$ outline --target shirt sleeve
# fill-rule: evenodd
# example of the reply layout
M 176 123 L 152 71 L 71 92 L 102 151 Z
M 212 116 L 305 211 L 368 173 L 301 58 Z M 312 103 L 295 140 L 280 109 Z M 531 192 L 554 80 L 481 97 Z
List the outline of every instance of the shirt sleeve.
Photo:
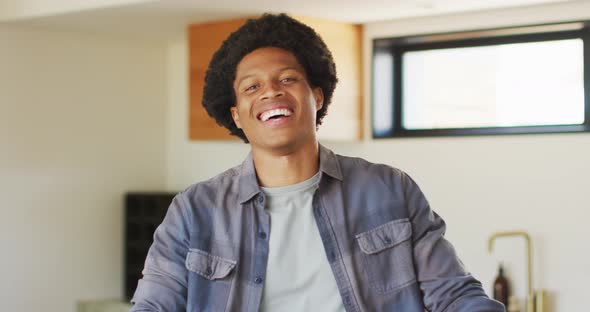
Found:
M 184 196 L 181 192 L 173 200 L 163 221 L 154 233 L 154 240 L 147 255 L 143 272 L 143 277 L 140 281 L 131 302 L 134 304 L 130 311 L 135 312 L 167 312 L 186 311 L 187 291 L 187 270 L 185 266 L 185 261 L 189 246 L 189 219 L 186 215 L 188 206 Z
M 423 193 L 414 181 L 408 175 L 403 174 L 406 201 L 412 226 L 413 255 L 417 278 L 423 294 L 424 305 L 430 312 L 504 312 L 505 308 L 502 304 L 487 297 L 480 282 L 467 272 L 463 264 L 458 257 L 454 248 L 444 237 L 446 226 L 444 220 L 431 209 Z

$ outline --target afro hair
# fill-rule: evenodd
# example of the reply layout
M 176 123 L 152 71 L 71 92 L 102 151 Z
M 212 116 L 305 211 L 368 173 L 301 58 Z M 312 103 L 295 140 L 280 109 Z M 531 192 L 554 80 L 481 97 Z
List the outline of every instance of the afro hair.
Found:
M 244 56 L 257 49 L 267 47 L 274 47 L 283 49 L 292 53 L 304 69 L 308 82 L 312 88 L 321 87 L 324 97 L 323 107 L 317 112 L 316 121 L 319 126 L 327 112 L 337 81 L 335 64 L 331 53 L 322 39 L 312 28 L 284 14 L 265 14 L 261 17 L 256 19 L 250 19 L 241 27 L 227 38 L 213 56 L 206 73 L 202 104 L 210 116 L 215 119 L 218 124 L 228 129 L 232 135 L 240 137 L 244 142 L 249 143 L 243 131 L 236 126 L 230 112 L 230 107 L 236 105 L 236 98 L 233 86 L 237 66 Z

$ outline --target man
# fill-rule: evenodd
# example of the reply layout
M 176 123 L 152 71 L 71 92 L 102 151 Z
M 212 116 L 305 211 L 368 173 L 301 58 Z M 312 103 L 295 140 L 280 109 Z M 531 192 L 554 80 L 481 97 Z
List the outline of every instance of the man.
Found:
M 135 293 L 133 311 L 401 311 L 504 311 L 503 306 L 487 297 L 478 281 L 468 274 L 449 242 L 444 239 L 445 223 L 430 208 L 419 188 L 408 175 L 397 169 L 335 154 L 318 143 L 316 131 L 325 115 L 337 81 L 335 67 L 331 54 L 322 40 L 312 29 L 285 15 L 265 15 L 258 19 L 249 21 L 227 39 L 213 57 L 206 75 L 203 103 L 209 114 L 232 133 L 251 145 L 251 153 L 242 164 L 206 181 L 193 185 L 176 196 L 163 222 L 157 230 L 145 264 L 144 275 Z

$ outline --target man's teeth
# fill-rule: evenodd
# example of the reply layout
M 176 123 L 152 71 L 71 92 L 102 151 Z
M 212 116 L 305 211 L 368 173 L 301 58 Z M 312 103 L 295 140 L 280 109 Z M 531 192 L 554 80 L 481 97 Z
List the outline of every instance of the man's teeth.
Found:
M 291 111 L 287 109 L 274 109 L 272 110 L 267 111 L 263 113 L 262 113 L 260 118 L 262 121 L 266 121 L 275 116 L 279 116 L 280 115 L 285 116 L 289 116 L 291 115 Z

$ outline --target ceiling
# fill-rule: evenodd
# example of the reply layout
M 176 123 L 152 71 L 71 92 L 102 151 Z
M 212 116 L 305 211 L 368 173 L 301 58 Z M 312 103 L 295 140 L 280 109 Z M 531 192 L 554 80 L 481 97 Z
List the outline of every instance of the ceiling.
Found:
M 277 0 L 220 0 L 216 1 L 192 0 L 162 0 L 158 1 L 136 0 L 115 1 L 111 0 L 55 0 L 50 7 L 45 0 L 20 0 L 4 1 L 0 0 L 0 23 L 8 24 L 36 26 L 54 29 L 120 33 L 159 37 L 180 31 L 189 24 L 247 16 L 257 15 L 264 12 L 284 12 L 295 15 L 314 17 L 357 23 L 365 23 L 421 16 L 426 16 L 514 7 L 531 6 L 550 3 L 575 2 L 566 0 L 362 0 Z M 26 8 L 22 3 L 30 3 Z

